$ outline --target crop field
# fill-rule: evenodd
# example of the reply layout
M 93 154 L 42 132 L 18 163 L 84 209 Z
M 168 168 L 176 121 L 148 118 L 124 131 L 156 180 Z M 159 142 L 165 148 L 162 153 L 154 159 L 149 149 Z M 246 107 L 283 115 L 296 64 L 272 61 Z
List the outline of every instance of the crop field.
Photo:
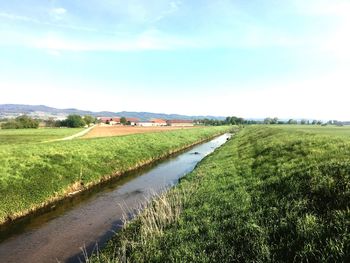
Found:
M 41 128 L 37 129 L 0 129 L 0 147 L 3 145 L 11 145 L 20 144 L 35 143 L 44 142 L 57 139 L 63 138 L 74 134 L 79 132 L 83 130 L 82 128 Z
M 182 180 L 178 186 L 156 199 L 134 220 L 128 223 L 124 227 L 99 254 L 92 257 L 89 262 L 350 262 L 350 142 L 347 138 L 299 131 L 295 129 L 283 129 L 275 127 L 254 126 L 245 128 L 226 144 L 202 161 L 196 169 Z
M 207 128 L 179 130 L 159 133 L 138 134 L 125 136 L 91 139 L 84 139 L 43 143 L 0 145 L 0 224 L 4 222 L 25 214 L 49 202 L 66 196 L 70 193 L 88 187 L 93 184 L 151 161 L 165 156 L 170 153 L 229 130 L 229 127 L 211 127 Z M 27 139 L 32 142 L 35 140 Z
M 168 126 L 160 127 L 147 127 L 127 126 L 96 126 L 82 138 L 108 137 L 111 136 L 117 136 L 133 134 L 156 132 L 162 132 L 175 130 L 197 128 L 195 127 L 172 127 Z

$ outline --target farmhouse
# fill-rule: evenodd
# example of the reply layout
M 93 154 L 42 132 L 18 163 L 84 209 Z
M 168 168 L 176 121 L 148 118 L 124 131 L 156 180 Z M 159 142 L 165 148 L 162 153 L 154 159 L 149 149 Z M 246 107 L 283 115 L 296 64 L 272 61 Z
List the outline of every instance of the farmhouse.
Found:
M 194 126 L 193 121 L 191 120 L 167 120 L 167 124 L 168 126 L 181 127 L 187 127 Z
M 149 127 L 160 126 L 167 126 L 167 122 L 165 120 L 161 119 L 152 119 L 148 121 L 141 121 L 136 124 L 139 126 Z
M 126 118 L 126 120 L 129 125 L 133 125 L 133 126 L 137 124 L 139 121 L 139 119 L 137 118 Z
M 97 119 L 101 121 L 101 123 L 105 124 L 114 125 L 120 124 L 120 118 L 118 117 L 98 117 Z
M 151 119 L 151 121 L 154 125 L 155 126 L 167 126 L 167 122 L 165 120 L 161 119 Z
M 135 125 L 145 127 L 149 127 L 154 126 L 152 122 L 150 121 L 140 121 Z

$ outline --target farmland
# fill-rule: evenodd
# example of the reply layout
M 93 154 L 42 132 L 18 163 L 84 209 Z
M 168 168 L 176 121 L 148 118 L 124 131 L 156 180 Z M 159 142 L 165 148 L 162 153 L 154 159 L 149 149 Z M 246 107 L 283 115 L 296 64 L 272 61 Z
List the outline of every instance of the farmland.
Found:
M 321 127 L 310 132 L 301 131 L 297 128 L 256 126 L 245 128 L 234 138 L 207 158 L 176 187 L 152 202 L 136 219 L 126 224 L 123 230 L 116 235 L 102 252 L 90 259 L 93 262 L 350 262 L 350 142 L 347 137 L 330 135 Z
M 86 138 L 104 137 L 117 136 L 133 134 L 156 132 L 161 132 L 177 130 L 182 129 L 190 129 L 195 127 L 172 127 L 168 126 L 160 127 L 145 127 L 125 126 L 95 126 L 92 131 L 91 131 L 83 137 Z
M 3 145 L 28 144 L 26 143 L 38 143 L 63 138 L 74 134 L 79 132 L 84 129 L 78 128 L 70 128 L 72 129 L 64 128 L 41 128 L 39 129 L 0 129 L 0 147 Z
M 40 207 L 65 197 L 70 193 L 84 189 L 102 181 L 149 162 L 164 157 L 169 154 L 229 130 L 229 127 L 209 127 L 211 128 L 188 129 L 157 133 L 139 134 L 115 137 L 88 139 L 83 139 L 42 143 L 34 143 L 43 141 L 37 136 L 32 140 L 29 130 L 25 141 L 32 143 L 20 144 L 15 141 L 11 144 L 3 143 L 0 147 L 0 195 L 2 199 L 0 205 L 0 223 L 22 216 Z M 40 133 L 41 129 L 36 131 Z M 53 134 L 51 138 L 57 135 Z

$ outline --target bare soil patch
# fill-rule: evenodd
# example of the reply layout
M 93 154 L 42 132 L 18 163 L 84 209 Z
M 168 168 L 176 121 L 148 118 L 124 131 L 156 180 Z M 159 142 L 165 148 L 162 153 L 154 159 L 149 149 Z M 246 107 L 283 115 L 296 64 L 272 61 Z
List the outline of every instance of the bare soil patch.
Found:
M 144 133 L 157 132 L 162 132 L 174 130 L 185 129 L 192 129 L 197 127 L 172 127 L 168 126 L 158 127 L 149 127 L 129 126 L 96 126 L 82 138 L 108 137 L 113 136 L 118 136 L 132 134 Z

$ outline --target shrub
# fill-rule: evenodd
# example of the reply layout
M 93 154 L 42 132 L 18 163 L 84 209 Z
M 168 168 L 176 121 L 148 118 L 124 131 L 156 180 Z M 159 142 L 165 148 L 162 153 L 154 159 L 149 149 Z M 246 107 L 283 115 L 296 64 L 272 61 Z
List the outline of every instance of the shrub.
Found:
M 13 120 L 6 122 L 1 125 L 2 129 L 15 129 L 32 128 L 38 128 L 39 126 L 39 121 L 29 117 L 25 115 L 22 115 Z

